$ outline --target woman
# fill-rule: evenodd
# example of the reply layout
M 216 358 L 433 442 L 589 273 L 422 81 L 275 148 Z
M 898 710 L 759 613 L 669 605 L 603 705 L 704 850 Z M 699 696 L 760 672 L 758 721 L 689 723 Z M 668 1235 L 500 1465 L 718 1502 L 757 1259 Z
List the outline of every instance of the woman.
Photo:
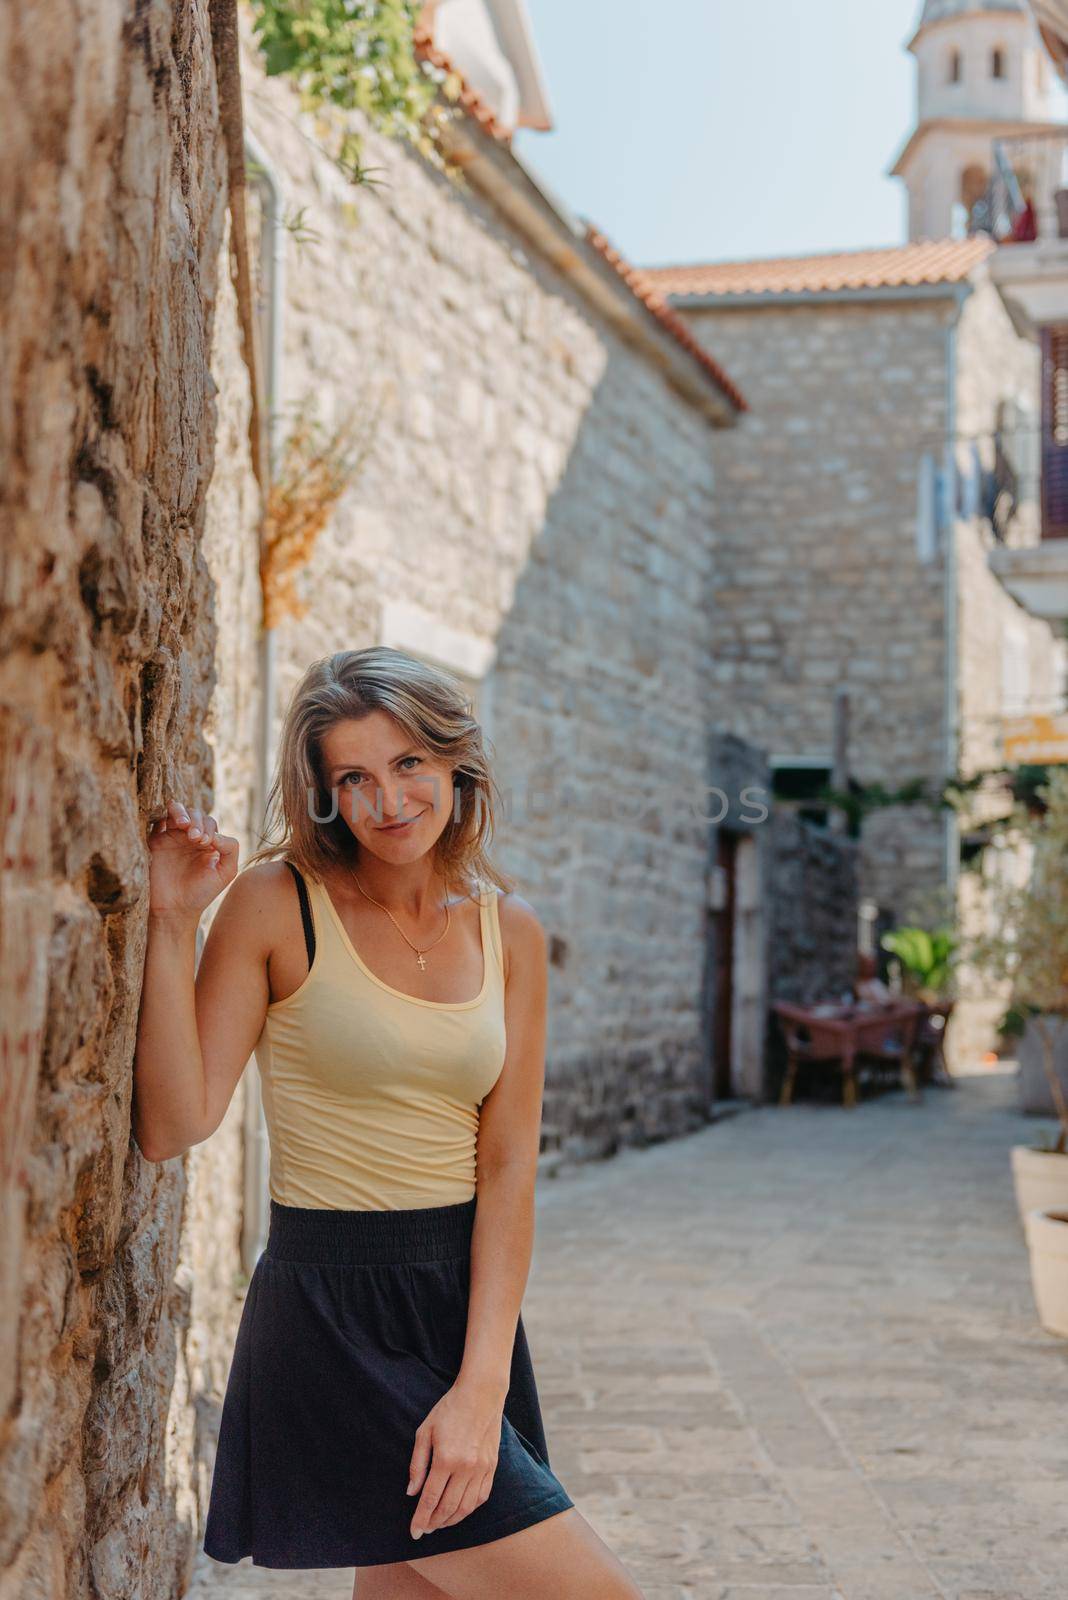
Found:
M 214 1559 L 285 1568 L 355 1566 L 357 1600 L 484 1600 L 498 1596 L 641 1600 L 633 1580 L 579 1512 L 551 1468 L 520 1310 L 533 1248 L 535 1179 L 543 1090 L 547 970 L 545 933 L 530 904 L 510 891 L 487 857 L 497 791 L 479 729 L 456 682 L 401 651 L 377 647 L 334 654 L 308 669 L 285 718 L 265 846 L 238 875 L 238 845 L 198 808 L 172 802 L 150 833 L 150 927 L 135 1063 L 134 1133 L 143 1155 L 158 1162 L 179 1155 L 219 1127 L 250 1054 L 257 1052 L 270 1145 L 269 1234 L 247 1289 L 224 1401 L 203 1547 Z M 230 884 L 196 967 L 195 938 L 200 914 Z

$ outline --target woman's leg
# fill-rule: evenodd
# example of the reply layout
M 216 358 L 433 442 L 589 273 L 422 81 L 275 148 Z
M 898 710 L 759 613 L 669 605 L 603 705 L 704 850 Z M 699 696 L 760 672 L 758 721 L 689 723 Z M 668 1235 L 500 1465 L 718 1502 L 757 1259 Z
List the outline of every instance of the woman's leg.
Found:
M 356 1569 L 352 1600 L 445 1600 L 442 1590 L 415 1571 L 405 1562 L 398 1562 Z
M 481 1600 L 506 1594 L 515 1600 L 615 1600 L 643 1600 L 641 1592 L 620 1561 L 574 1506 L 517 1532 L 478 1546 L 407 1561 L 417 1574 L 427 1577 L 450 1600 Z

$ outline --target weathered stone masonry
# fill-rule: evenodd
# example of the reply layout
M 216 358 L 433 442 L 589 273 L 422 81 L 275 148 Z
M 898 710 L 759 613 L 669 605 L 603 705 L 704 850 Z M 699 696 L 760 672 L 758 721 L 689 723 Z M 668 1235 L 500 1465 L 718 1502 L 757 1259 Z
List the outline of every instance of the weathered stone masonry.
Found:
M 156 1 L 117 8 L 24 4 L 10 10 L 0 68 L 5 118 L 0 293 L 5 309 L 0 396 L 3 522 L 1 705 L 6 854 L 0 879 L 0 956 L 6 1084 L 0 1203 L 3 1330 L 0 1352 L 0 1594 L 23 1600 L 177 1595 L 196 1546 L 197 1516 L 192 1494 L 200 1368 L 226 1345 L 209 1272 L 194 1279 L 178 1247 L 186 1187 L 182 1164 L 148 1165 L 130 1141 L 131 1060 L 142 973 L 147 902 L 146 817 L 177 791 L 213 803 L 214 590 L 203 543 L 217 424 L 226 428 L 232 402 L 217 406 L 208 357 L 225 253 L 225 192 L 207 3 Z M 232 329 L 218 349 L 216 372 L 241 396 Z M 226 729 L 236 766 L 243 729 Z M 224 505 L 226 473 L 213 494 Z
M 945 765 L 942 561 L 922 564 L 916 550 L 917 463 L 926 450 L 937 452 L 945 435 L 947 394 L 944 348 L 950 302 L 915 305 L 812 305 L 688 313 L 705 341 L 714 346 L 752 398 L 753 411 L 736 434 L 736 450 L 716 451 L 721 495 L 730 507 L 729 536 L 722 545 L 716 589 L 715 679 L 730 703 L 730 727 L 775 755 L 829 754 L 832 746 L 834 689 L 844 683 L 852 695 L 852 770 L 861 781 L 894 785 L 908 776 L 941 777 Z M 864 855 L 864 891 L 891 900 L 913 883 L 941 874 L 942 828 L 908 807 L 872 817 Z

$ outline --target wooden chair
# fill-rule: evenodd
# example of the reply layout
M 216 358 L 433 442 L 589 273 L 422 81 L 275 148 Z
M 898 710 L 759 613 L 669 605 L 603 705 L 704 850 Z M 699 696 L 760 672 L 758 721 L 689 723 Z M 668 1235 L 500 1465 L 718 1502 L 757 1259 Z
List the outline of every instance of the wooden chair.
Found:
M 915 1103 L 923 1098 L 915 1066 L 914 1056 L 917 1033 L 926 1009 L 920 1002 L 901 1002 L 880 1012 L 867 1015 L 857 1014 L 855 1034 L 855 1054 L 896 1063 L 911 1100 Z
M 790 1106 L 798 1069 L 802 1061 L 840 1061 L 843 1077 L 843 1102 L 848 1107 L 856 1106 L 856 1087 L 854 1073 L 855 1052 L 852 1043 L 853 1033 L 852 1024 L 847 1014 L 817 1015 L 813 1008 L 780 1001 L 773 1004 L 773 1011 L 779 1020 L 787 1047 L 787 1067 L 779 1097 L 779 1107 Z
M 932 1004 L 923 1002 L 923 1012 L 918 1025 L 915 1044 L 922 1078 L 924 1082 L 943 1087 L 956 1088 L 956 1083 L 949 1071 L 944 1052 L 946 1032 L 956 1003 L 950 999 Z

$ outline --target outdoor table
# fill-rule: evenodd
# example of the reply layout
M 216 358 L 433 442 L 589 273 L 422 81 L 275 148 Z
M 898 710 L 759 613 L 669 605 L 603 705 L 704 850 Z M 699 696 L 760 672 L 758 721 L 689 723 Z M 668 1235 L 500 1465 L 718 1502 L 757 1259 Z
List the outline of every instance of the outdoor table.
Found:
M 802 1006 L 787 1002 L 774 1002 L 773 1010 L 779 1019 L 787 1045 L 788 1060 L 778 1105 L 790 1105 L 799 1066 L 802 1061 L 839 1061 L 843 1077 L 843 1104 L 850 1109 L 857 1105 L 855 1065 L 859 1055 L 898 1062 L 911 1099 L 915 1102 L 922 1097 L 912 1057 L 918 1027 L 929 1009 L 919 1001 L 897 1000 L 884 1005 L 856 1004 Z

